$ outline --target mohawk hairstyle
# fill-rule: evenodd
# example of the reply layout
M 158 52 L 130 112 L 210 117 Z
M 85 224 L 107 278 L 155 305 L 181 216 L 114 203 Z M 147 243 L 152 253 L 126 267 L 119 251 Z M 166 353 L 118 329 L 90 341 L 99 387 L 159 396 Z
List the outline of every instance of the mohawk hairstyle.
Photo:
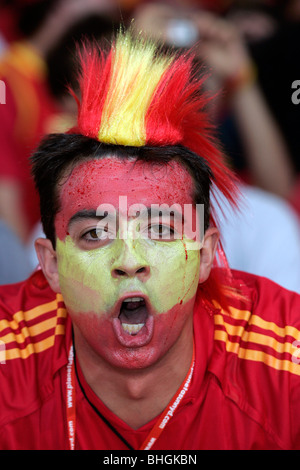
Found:
M 96 44 L 84 44 L 79 54 L 80 64 L 79 84 L 81 100 L 70 90 L 78 104 L 78 114 L 77 125 L 64 134 L 55 134 L 45 137 L 32 158 L 32 171 L 39 194 L 42 220 L 45 232 L 55 246 L 54 218 L 59 208 L 59 195 L 56 186 L 66 168 L 82 159 L 104 155 L 114 149 L 120 157 L 132 156 L 141 160 L 165 164 L 174 158 L 187 167 L 195 180 L 195 188 L 190 188 L 205 205 L 206 217 L 205 225 L 216 225 L 213 203 L 219 204 L 219 191 L 235 209 L 239 194 L 236 177 L 227 165 L 215 134 L 215 128 L 209 119 L 207 109 L 211 99 L 204 90 L 205 77 L 195 70 L 194 55 L 190 52 L 166 52 L 151 40 L 136 36 L 130 30 L 126 32 L 120 31 L 109 50 L 102 49 Z M 246 300 L 240 282 L 236 283 L 228 266 L 225 254 L 220 241 L 213 267 L 222 269 L 212 269 L 209 279 L 199 286 L 200 300 L 211 310 L 213 298 L 227 310 L 229 297 L 238 296 Z
M 238 194 L 235 177 L 227 165 L 221 150 L 216 143 L 215 130 L 208 117 L 207 107 L 211 99 L 203 89 L 205 78 L 194 72 L 194 58 L 192 53 L 163 53 L 159 46 L 152 41 L 141 36 L 135 37 L 131 31 L 124 32 L 120 31 L 110 50 L 105 52 L 95 45 L 85 45 L 80 55 L 81 69 L 79 80 L 81 100 L 78 104 L 78 126 L 76 132 L 104 143 L 128 146 L 160 146 L 181 145 L 192 151 L 205 160 L 211 170 L 213 182 L 230 203 L 235 206 Z
M 130 30 L 126 32 L 120 31 L 109 50 L 104 51 L 97 45 L 84 45 L 83 50 L 80 54 L 81 70 L 79 81 L 81 100 L 77 100 L 78 106 L 78 127 L 70 131 L 95 139 L 102 143 L 132 147 L 143 147 L 147 146 L 160 148 L 163 157 L 164 148 L 172 146 L 183 147 L 199 156 L 209 168 L 211 176 L 211 191 L 216 204 L 220 200 L 215 191 L 219 191 L 235 209 L 239 194 L 236 177 L 227 165 L 224 155 L 218 145 L 215 129 L 208 116 L 208 108 L 211 98 L 203 89 L 206 76 L 195 70 L 195 58 L 192 52 L 166 52 L 150 39 L 145 39 L 141 34 L 137 36 Z M 220 241 L 214 266 L 225 268 L 227 275 L 228 287 L 224 288 L 224 277 L 221 285 L 219 270 L 212 270 L 210 277 L 202 287 L 203 298 L 219 298 L 226 309 L 226 290 L 234 282 Z M 214 208 L 210 200 L 210 219 L 212 225 L 216 225 Z

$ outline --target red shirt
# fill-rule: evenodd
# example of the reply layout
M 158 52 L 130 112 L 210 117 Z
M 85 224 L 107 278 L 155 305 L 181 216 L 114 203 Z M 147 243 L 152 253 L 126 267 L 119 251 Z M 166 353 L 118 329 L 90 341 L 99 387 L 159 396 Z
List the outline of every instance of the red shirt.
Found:
M 189 389 L 159 438 L 151 450 L 244 449 L 300 449 L 300 357 L 299 353 L 300 335 L 300 296 L 284 289 L 266 279 L 238 272 L 232 274 L 250 298 L 246 310 L 244 300 L 237 295 L 231 299 L 230 314 L 215 306 L 210 311 L 203 305 L 199 291 L 194 312 L 195 370 Z M 0 449 L 69 449 L 66 413 L 66 368 L 71 340 L 71 322 L 66 312 L 61 295 L 53 294 L 40 270 L 25 282 L 0 288 L 0 392 Z M 76 382 L 76 449 L 122 450 L 127 448 L 95 411 L 100 412 L 134 448 L 138 449 L 155 423 L 156 419 L 137 430 L 133 430 L 109 410 L 93 392 L 85 381 L 78 363 L 78 375 Z M 84 396 L 78 382 L 78 377 L 86 395 Z

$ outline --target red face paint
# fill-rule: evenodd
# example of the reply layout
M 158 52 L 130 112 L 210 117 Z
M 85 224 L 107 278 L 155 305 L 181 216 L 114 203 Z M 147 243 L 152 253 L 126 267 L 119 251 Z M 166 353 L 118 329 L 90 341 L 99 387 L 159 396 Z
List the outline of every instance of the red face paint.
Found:
M 142 345 L 138 345 L 138 337 L 131 336 L 131 346 L 126 346 L 120 342 L 114 331 L 110 317 L 102 318 L 94 313 L 76 314 L 70 312 L 74 323 L 82 333 L 88 342 L 90 347 L 94 351 L 107 362 L 113 366 L 128 369 L 142 369 L 150 366 L 155 363 L 168 352 L 168 351 L 180 337 L 186 338 L 190 340 L 189 335 L 192 331 L 192 315 L 194 299 L 191 299 L 183 305 L 176 305 L 165 314 L 154 316 L 153 320 L 154 324 L 153 332 L 146 343 Z

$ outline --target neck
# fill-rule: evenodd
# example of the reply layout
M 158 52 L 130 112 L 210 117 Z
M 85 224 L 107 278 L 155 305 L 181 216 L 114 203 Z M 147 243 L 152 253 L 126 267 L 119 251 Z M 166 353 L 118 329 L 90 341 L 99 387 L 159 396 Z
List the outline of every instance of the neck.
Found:
M 78 330 L 74 327 L 76 353 L 81 369 L 86 381 L 93 391 L 104 403 L 114 413 L 131 427 L 136 430 L 160 414 L 168 404 L 180 386 L 190 368 L 193 352 L 193 329 L 192 324 L 185 333 L 158 362 L 144 369 L 135 370 L 119 369 L 112 366 L 92 351 L 87 343 Z

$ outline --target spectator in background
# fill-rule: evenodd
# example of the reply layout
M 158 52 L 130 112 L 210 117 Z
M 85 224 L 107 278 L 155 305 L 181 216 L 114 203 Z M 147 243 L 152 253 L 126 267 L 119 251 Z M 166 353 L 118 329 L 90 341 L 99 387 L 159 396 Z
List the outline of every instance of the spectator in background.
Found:
M 92 13 L 111 15 L 115 12 L 116 5 L 114 2 L 93 0 L 82 1 L 62 0 L 35 1 L 32 5 L 27 5 L 20 17 L 20 27 L 25 39 L 21 41 L 11 43 L 1 58 L 0 67 L 0 78 L 6 83 L 6 105 L 0 107 L 0 218 L 12 229 L 22 242 L 26 242 L 33 228 L 40 218 L 38 198 L 30 174 L 28 158 L 39 140 L 44 134 L 54 130 L 55 117 L 61 113 L 62 105 L 54 99 L 49 90 L 48 83 L 46 57 L 61 39 L 67 30 L 76 22 Z
M 262 0 L 259 2 L 238 2 L 230 11 L 228 17 L 247 42 L 248 50 L 257 67 L 257 79 L 267 103 L 285 138 L 295 170 L 300 172 L 300 161 L 299 157 L 300 147 L 298 135 L 299 110 L 291 101 L 291 83 L 300 77 L 300 71 L 299 60 L 297 60 L 300 35 L 300 0 L 275 0 L 268 2 Z
M 300 0 L 275 0 L 268 6 L 267 2 L 261 2 L 260 7 L 256 6 L 254 12 L 250 2 L 247 7 L 234 8 L 230 17 L 237 27 L 248 39 L 249 50 L 258 68 L 258 81 L 267 103 L 285 138 L 289 152 L 295 177 L 288 194 L 288 199 L 300 217 L 300 141 L 299 136 L 300 106 L 293 103 L 291 97 L 293 92 L 292 83 L 300 78 L 300 64 L 298 58 L 299 53 L 298 48 L 300 37 Z M 249 34 L 257 21 L 253 16 L 258 13 L 264 15 L 272 21 L 274 26 L 271 32 L 264 37 L 259 38 Z M 251 20 L 245 21 L 248 16 Z
M 105 44 L 109 42 L 113 34 L 118 30 L 119 26 L 114 22 L 113 18 L 98 14 L 91 14 L 74 23 L 49 52 L 45 59 L 48 71 L 48 83 L 51 94 L 62 109 L 62 115 L 58 116 L 59 121 L 54 127 L 61 130 L 68 129 L 75 122 L 77 111 L 77 104 L 70 92 L 70 87 L 77 92 L 77 82 L 75 78 L 77 72 L 75 56 L 78 51 L 77 49 L 81 47 L 82 41 L 88 39 L 99 42 L 105 49 Z

